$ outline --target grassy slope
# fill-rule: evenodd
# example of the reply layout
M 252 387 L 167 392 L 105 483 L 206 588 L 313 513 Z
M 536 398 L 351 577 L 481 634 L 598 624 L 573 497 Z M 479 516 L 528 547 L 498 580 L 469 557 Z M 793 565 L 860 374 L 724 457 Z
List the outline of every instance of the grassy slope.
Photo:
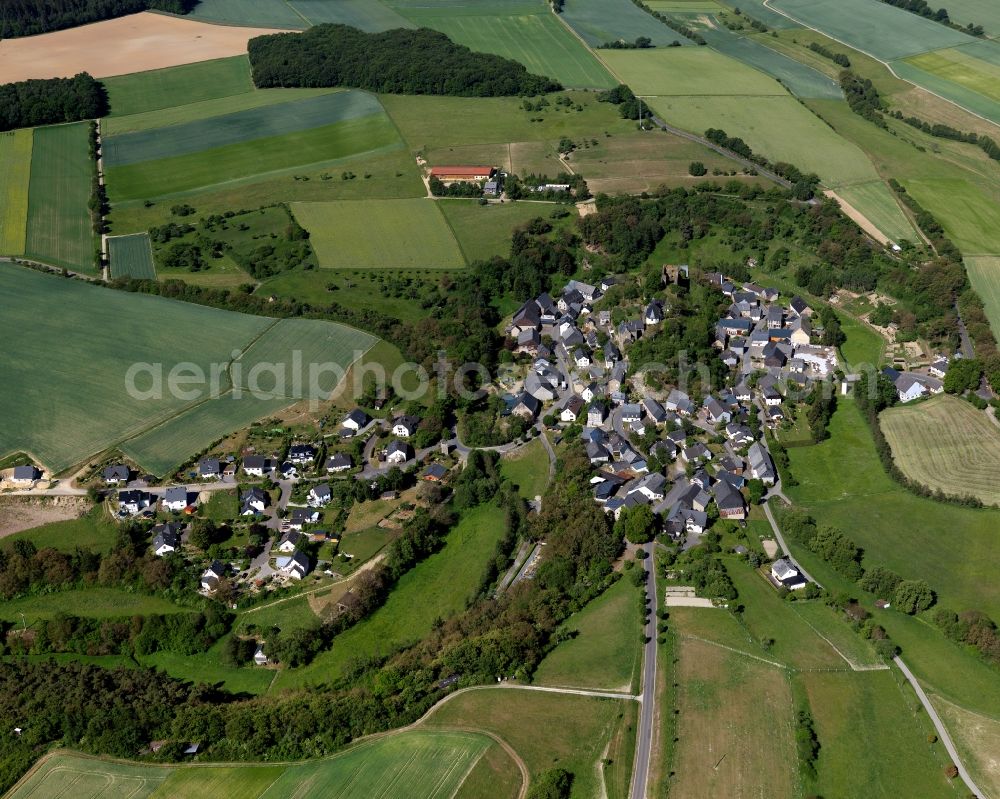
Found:
M 128 236 L 114 237 L 108 240 L 111 278 L 115 278 L 123 276 L 128 276 L 139 279 L 155 279 L 156 275 L 149 236 L 145 234 L 133 234 Z
M 796 795 L 796 769 L 794 742 L 794 708 L 787 674 L 782 670 L 698 641 L 683 641 L 680 646 L 680 661 L 677 666 L 678 692 L 677 742 L 673 766 L 676 773 L 670 789 L 670 796 L 693 797 L 750 795 L 790 799 Z
M 494 688 L 486 688 L 465 693 L 450 700 L 433 713 L 426 723 L 428 727 L 459 727 L 486 730 L 498 735 L 513 747 L 524 760 L 533 778 L 550 768 L 563 768 L 574 774 L 572 797 L 588 797 L 599 795 L 599 762 L 608 743 L 617 733 L 631 702 Z M 623 752 L 617 760 L 632 764 L 632 752 Z M 617 791 L 610 796 L 623 796 Z
M 16 540 L 29 540 L 38 548 L 53 547 L 63 551 L 72 552 L 77 547 L 102 551 L 110 550 L 117 537 L 118 529 L 108 518 L 101 506 L 76 519 L 52 522 L 3 538 L 4 546 L 9 546 Z
M 542 494 L 548 482 L 549 476 L 549 459 L 541 441 L 537 439 L 518 449 L 513 453 L 502 458 L 501 463 L 501 470 L 504 476 L 517 486 L 521 495 L 528 499 L 533 499 L 537 496 Z
M 16 255 L 23 253 L 25 246 L 33 132 L 29 129 L 0 133 L 0 184 L 3 188 L 0 206 L 0 254 Z
M 972 495 L 989 504 L 1000 504 L 1000 490 L 992 472 L 1000 456 L 1000 430 L 986 415 L 967 402 L 949 395 L 940 395 L 918 404 L 888 409 L 880 417 L 881 427 L 892 448 L 894 460 L 907 476 L 919 483 L 957 496 Z
M 589 50 L 548 11 L 532 14 L 515 16 L 501 15 L 494 16 L 432 15 L 412 9 L 402 9 L 403 14 L 416 24 L 442 31 L 455 41 L 479 52 L 489 52 L 519 61 L 526 66 L 529 72 L 550 77 L 569 87 L 582 88 L 609 88 L 615 85 L 613 78 Z
M 516 227 L 536 217 L 548 217 L 555 206 L 535 203 L 506 203 L 502 205 L 493 204 L 482 206 L 472 200 L 441 200 L 438 205 L 456 238 L 467 261 L 485 260 L 495 256 L 509 256 L 512 230 Z
M 102 79 L 107 89 L 113 118 L 237 95 L 253 92 L 249 60 L 245 55 L 211 61 Z
M 337 637 L 330 650 L 322 654 L 308 666 L 298 670 L 282 672 L 275 684 L 275 688 L 301 686 L 335 679 L 355 660 L 369 657 L 378 653 L 386 654 L 396 647 L 415 641 L 430 632 L 435 618 L 448 616 L 462 609 L 469 594 L 476 589 L 480 575 L 502 532 L 503 518 L 492 505 L 485 505 L 466 513 L 449 535 L 444 548 L 415 567 L 402 577 L 383 606 L 368 618 Z
M 437 203 L 425 198 L 411 200 L 347 201 L 328 203 L 296 203 L 291 206 L 298 222 L 311 233 L 310 239 L 322 268 L 460 268 L 465 266 L 465 259 Z
M 87 205 L 89 201 L 93 166 L 88 155 L 88 132 L 86 123 L 35 129 L 33 140 L 25 254 L 47 263 L 87 272 L 94 272 L 94 237 Z
M 910 494 L 889 480 L 876 456 L 871 434 L 852 400 L 842 398 L 830 425 L 831 439 L 816 446 L 789 450 L 792 473 L 801 485 L 786 490 L 789 496 L 824 522 L 841 528 L 866 550 L 868 563 L 880 563 L 907 577 L 925 579 L 938 591 L 942 601 L 961 610 L 975 608 L 1000 616 L 1000 586 L 990 577 L 996 530 L 1000 515 L 997 511 L 968 509 L 942 504 Z
M 546 656 L 533 675 L 534 683 L 548 685 L 629 691 L 634 688 L 641 658 L 638 632 L 641 628 L 640 609 L 635 588 L 627 577 L 620 580 L 566 621 L 562 628 L 576 633 L 575 637 L 561 643 Z
M 0 605 L 0 618 L 10 621 L 20 622 L 23 614 L 28 624 L 39 618 L 49 618 L 59 613 L 73 613 L 80 616 L 100 618 L 129 616 L 135 614 L 162 614 L 179 613 L 188 611 L 161 597 L 130 593 L 120 589 L 89 587 L 67 591 L 28 597 L 6 601 Z
M 234 182 L 315 165 L 320 166 L 353 156 L 388 149 L 398 145 L 398 135 L 388 119 L 382 114 L 375 114 L 317 128 L 218 147 L 200 152 L 111 168 L 108 172 L 109 195 L 113 202 L 178 195 L 195 190 Z

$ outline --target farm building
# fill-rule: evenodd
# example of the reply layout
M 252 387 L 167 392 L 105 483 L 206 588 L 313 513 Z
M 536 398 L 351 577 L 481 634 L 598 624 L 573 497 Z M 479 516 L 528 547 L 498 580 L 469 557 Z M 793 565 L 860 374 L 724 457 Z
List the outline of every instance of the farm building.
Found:
M 443 183 L 460 182 L 477 182 L 490 180 L 497 172 L 496 166 L 439 166 L 430 168 L 430 177 L 439 180 Z

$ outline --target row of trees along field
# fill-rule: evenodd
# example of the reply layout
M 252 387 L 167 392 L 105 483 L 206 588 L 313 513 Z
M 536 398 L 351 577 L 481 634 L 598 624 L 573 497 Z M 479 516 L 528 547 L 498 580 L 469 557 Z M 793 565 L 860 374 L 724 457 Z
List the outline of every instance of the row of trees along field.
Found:
M 453 42 L 445 34 L 425 28 L 415 30 L 397 29 L 379 33 L 367 33 L 346 25 L 322 24 L 301 33 L 285 33 L 262 36 L 249 40 L 248 51 L 255 83 L 259 88 L 348 86 L 384 93 L 471 96 L 530 96 L 560 90 L 560 84 L 548 78 L 530 74 L 522 64 L 500 56 L 476 52 Z
M 197 4 L 198 0 L 4 0 L 0 9 L 0 39 L 27 36 L 73 27 L 153 9 L 180 14 L 188 13 Z
M 99 118 L 107 114 L 109 110 L 105 86 L 87 73 L 80 73 L 72 78 L 35 79 L 12 83 L 0 84 L 0 130 L 7 130 Z

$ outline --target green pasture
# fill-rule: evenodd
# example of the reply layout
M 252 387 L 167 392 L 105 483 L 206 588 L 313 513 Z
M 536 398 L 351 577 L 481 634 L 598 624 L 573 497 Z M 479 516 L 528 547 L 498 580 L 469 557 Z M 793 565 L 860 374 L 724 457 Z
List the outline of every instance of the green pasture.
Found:
M 102 135 L 109 139 L 120 135 L 174 126 L 288 102 L 330 94 L 340 90 L 327 88 L 281 88 L 277 89 L 259 89 L 223 97 L 191 102 L 122 116 L 111 116 L 101 121 Z
M 606 752 L 606 748 L 619 737 L 624 723 L 634 723 L 633 713 L 637 703 L 629 701 L 546 693 L 505 688 L 486 687 L 457 696 L 440 706 L 425 723 L 428 728 L 458 727 L 492 732 L 510 744 L 524 760 L 532 777 L 536 778 L 543 772 L 557 766 L 574 774 L 573 796 L 588 797 L 604 795 L 624 799 L 623 793 L 609 790 L 606 794 L 601 790 L 613 765 L 601 767 L 606 757 L 627 766 L 626 772 L 631 771 L 632 753 L 630 745 L 625 751 Z
M 944 79 L 953 82 L 995 101 L 1000 101 L 1000 46 L 993 42 L 981 41 L 970 45 L 925 53 L 904 59 L 906 63 Z
M 792 604 L 793 609 L 809 626 L 829 643 L 853 667 L 866 667 L 883 665 L 883 661 L 875 652 L 870 643 L 853 630 L 845 614 L 830 607 L 818 600 L 811 601 L 797 601 Z
M 997 252 L 1000 241 L 1000 206 L 995 198 L 1000 194 L 1000 187 L 973 183 L 959 176 L 953 178 L 924 180 L 918 179 L 905 180 L 905 186 L 919 203 L 937 217 L 947 232 L 965 252 L 974 255 Z
M 549 479 L 549 459 L 541 440 L 538 438 L 506 455 L 500 461 L 501 471 L 505 478 L 511 481 L 518 489 L 521 496 L 530 500 L 543 494 Z
M 970 282 L 983 302 L 987 317 L 993 329 L 1000 329 L 1000 257 L 993 256 L 968 257 L 964 261 Z
M 85 272 L 94 272 L 95 241 L 88 207 L 94 165 L 88 154 L 88 128 L 86 123 L 37 128 L 33 135 L 25 254 L 42 262 Z
M 382 0 L 388 5 L 410 18 L 418 18 L 423 15 L 484 16 L 526 14 L 536 14 L 547 10 L 544 0 L 489 0 L 485 2 L 478 0 Z
M 364 355 L 379 339 L 367 333 L 334 322 L 300 319 L 280 319 L 244 351 L 234 363 L 232 373 L 234 385 L 260 394 L 295 399 L 309 398 L 314 387 L 322 394 L 331 392 L 343 377 L 350 365 Z M 282 366 L 292 364 L 288 370 L 271 371 L 271 364 Z M 293 364 L 301 364 L 302 374 L 297 380 Z
M 542 661 L 533 674 L 533 681 L 540 685 L 610 690 L 628 692 L 637 689 L 637 679 L 641 662 L 641 646 L 638 634 L 641 630 L 641 607 L 636 589 L 629 579 L 622 578 L 562 624 L 562 630 L 576 634 L 555 647 Z
M 886 345 L 885 339 L 866 324 L 846 314 L 840 314 L 841 326 L 847 340 L 840 346 L 840 351 L 847 364 L 854 366 L 869 364 L 876 366 L 881 364 Z
M 289 5 L 311 24 L 335 23 L 348 25 L 369 32 L 377 32 L 391 29 L 415 27 L 410 21 L 379 0 L 290 0 Z
M 825 796 L 862 796 L 874 799 L 893 799 L 902 795 L 930 799 L 959 793 L 950 787 L 943 772 L 949 761 L 941 743 L 930 744 L 927 737 L 935 731 L 924 713 L 917 709 L 917 697 L 896 671 L 840 673 L 803 673 L 798 676 L 812 713 L 821 747 L 813 793 Z
M 1000 429 L 986 414 L 960 398 L 943 394 L 920 403 L 886 409 L 880 416 L 880 426 L 892 450 L 893 460 L 902 472 L 915 482 L 954 496 L 973 496 L 988 505 L 1000 506 L 1000 488 L 992 472 L 1000 456 Z
M 110 273 L 112 278 L 125 277 L 130 277 L 138 279 L 155 279 L 156 275 L 149 235 L 144 233 L 108 238 L 108 248 L 110 264 Z
M 294 203 L 291 207 L 296 220 L 310 233 L 310 240 L 321 267 L 338 269 L 361 268 L 373 269 L 426 268 L 462 268 L 466 263 L 459 245 L 435 201 L 422 199 L 341 201 L 326 203 Z
M 201 0 L 187 16 L 202 21 L 253 27 L 272 28 L 303 29 L 310 26 L 309 22 L 288 3 L 281 0 Z
M 480 205 L 472 200 L 441 200 L 438 205 L 456 238 L 467 261 L 486 260 L 494 256 L 507 257 L 510 253 L 511 238 L 514 228 L 538 217 L 547 218 L 552 211 L 560 206 L 526 202 Z
M 112 168 L 172 157 L 178 157 L 261 139 L 280 137 L 380 113 L 381 107 L 373 94 L 357 91 L 342 91 L 260 107 L 161 128 L 107 137 L 103 143 L 105 164 Z
M 766 45 L 766 39 L 761 41 L 735 33 L 716 21 L 711 26 L 696 25 L 699 32 L 705 39 L 710 47 L 751 67 L 756 68 L 779 81 L 796 97 L 806 98 L 841 99 L 843 95 L 837 82 L 812 67 L 776 51 Z
M 997 93 L 992 78 L 983 71 L 995 72 L 997 67 L 982 63 L 956 66 L 953 61 L 929 62 L 936 71 L 930 71 L 921 66 L 924 62 L 913 63 L 908 60 L 892 62 L 892 68 L 899 76 L 995 124 L 1000 124 L 1000 101 L 995 97 Z M 943 77 L 942 70 L 950 73 L 955 77 Z M 937 52 L 925 55 L 937 57 Z
M 897 243 L 905 239 L 914 242 L 919 241 L 919 236 L 888 185 L 882 179 L 868 182 L 844 186 L 837 190 L 837 194 L 855 208 L 862 211 L 869 220 L 885 235 L 892 241 Z
M 593 54 L 548 11 L 516 16 L 477 16 L 454 15 L 427 16 L 423 13 L 414 14 L 408 9 L 401 10 L 418 25 L 442 31 L 454 41 L 467 46 L 475 51 L 492 53 L 521 62 L 531 73 L 548 76 L 568 87 L 583 88 L 611 88 L 616 82 Z
M 836 4 L 818 0 L 774 0 L 768 4 L 774 9 L 788 14 L 803 25 L 817 29 L 828 36 L 884 61 L 889 61 L 924 52 L 970 43 L 973 37 L 916 14 L 873 0 L 838 0 Z
M 388 654 L 396 648 L 414 642 L 430 632 L 436 618 L 445 618 L 463 609 L 470 594 L 477 589 L 480 577 L 503 531 L 504 519 L 494 506 L 488 504 L 467 512 L 448 536 L 444 548 L 419 564 L 401 578 L 383 605 L 370 616 L 336 637 L 330 650 L 322 653 L 308 666 L 281 672 L 273 688 L 278 689 L 324 683 L 338 678 L 355 662 L 375 656 Z
M 664 47 L 676 42 L 692 44 L 688 39 L 673 30 L 628 0 L 566 0 L 560 16 L 593 48 L 599 48 L 608 43 L 620 40 L 632 42 L 638 37 L 648 37 L 655 47 Z
M 29 625 L 39 619 L 47 619 L 61 613 L 71 613 L 82 617 L 97 618 L 124 617 L 139 614 L 167 614 L 189 612 L 186 608 L 181 607 L 162 597 L 130 592 L 114 588 L 86 587 L 4 601 L 0 606 L 0 618 L 9 621 L 21 622 L 22 618 Z
M 102 552 L 110 550 L 117 539 L 118 527 L 112 522 L 102 506 L 97 506 L 79 518 L 47 523 L 3 538 L 4 546 L 9 546 L 18 540 L 26 540 L 31 542 L 39 549 L 50 547 L 66 552 L 72 552 L 78 547 Z
M 1000 511 L 979 510 L 940 503 L 910 494 L 889 479 L 878 460 L 870 433 L 858 409 L 850 399 L 841 398 L 830 425 L 831 438 L 821 444 L 789 450 L 792 474 L 800 485 L 785 490 L 791 499 L 824 523 L 840 528 L 865 549 L 867 565 L 881 564 L 910 579 L 924 579 L 937 591 L 941 601 L 957 610 L 978 609 L 1000 617 L 1000 586 L 990 577 L 995 550 L 995 531 L 1000 521 Z
M 742 621 L 748 632 L 767 653 L 763 657 L 800 669 L 850 669 L 848 665 L 840 655 L 810 627 L 778 593 L 764 576 L 744 563 L 732 560 L 727 565 L 730 576 L 739 594 L 739 601 L 745 608 Z M 762 643 L 769 640 L 773 643 L 766 646 Z
M 413 150 L 432 150 L 449 147 L 463 147 L 473 144 L 524 142 L 557 142 L 563 137 L 604 137 L 607 132 L 613 136 L 636 131 L 635 123 L 621 118 L 615 106 L 598 102 L 593 92 L 570 91 L 547 97 L 549 105 L 540 110 L 525 110 L 522 98 L 476 98 L 381 95 L 380 100 L 399 130 L 408 147 Z M 564 95 L 572 101 L 572 107 L 559 106 L 553 101 Z M 462 119 L 462 125 L 454 125 L 454 119 Z
M 683 47 L 652 50 L 616 50 L 602 51 L 602 57 L 614 74 L 624 83 L 628 84 L 637 95 L 693 97 L 734 96 L 751 97 L 755 99 L 741 101 L 741 105 L 753 106 L 766 96 L 787 96 L 785 89 L 767 75 L 728 56 L 706 47 L 690 48 Z
M 399 277 L 418 287 L 432 286 L 445 274 L 452 270 L 435 271 L 422 269 L 405 272 L 396 272 L 389 270 L 345 270 L 334 272 L 327 270 L 297 270 L 281 273 L 263 282 L 260 291 L 305 302 L 320 308 L 336 303 L 357 309 L 368 309 L 409 322 L 417 321 L 427 315 L 427 311 L 419 306 L 405 291 L 388 296 L 379 280 L 384 276 L 388 278 Z
M 970 23 L 982 25 L 988 35 L 1000 34 L 1000 7 L 992 0 L 949 0 L 948 5 L 949 15 L 952 20 L 964 26 Z
M 772 29 L 780 30 L 800 28 L 799 24 L 765 5 L 765 0 L 740 0 L 739 7 L 751 18 L 759 20 Z
M 230 392 L 227 367 L 234 354 L 253 344 L 253 355 L 241 358 L 242 378 L 261 370 L 257 357 L 287 371 L 294 362 L 293 342 L 284 334 L 288 327 L 275 321 L 141 294 L 128 294 L 10 266 L 0 269 L 0 331 L 20 345 L 7 351 L 3 368 L 10 389 L 0 399 L 0 411 L 8 422 L 0 433 L 0 452 L 26 451 L 57 472 L 128 438 L 121 448 L 149 470 L 162 474 L 221 436 L 290 404 L 288 398 L 256 399 L 245 392 L 237 401 Z M 347 328 L 320 321 L 308 322 L 296 346 L 310 359 L 318 356 L 346 367 L 353 358 L 354 342 L 367 349 L 375 339 L 365 333 L 344 334 Z M 170 370 L 186 362 L 204 375 L 205 382 L 194 387 L 181 381 L 170 391 Z M 126 392 L 126 375 L 133 364 L 145 364 L 134 381 L 137 397 Z M 222 396 L 210 400 L 213 370 Z M 156 364 L 161 364 L 162 390 L 155 383 Z M 336 330 L 338 352 L 325 333 Z M 41 315 L 47 320 L 43 327 L 36 323 Z M 43 361 L 49 366 L 42 371 L 36 366 Z M 18 331 L 34 330 L 29 338 Z M 183 381 L 189 372 L 176 373 Z M 262 374 L 261 386 L 270 385 Z
M 215 100 L 254 91 L 248 57 L 242 55 L 233 57 L 101 79 L 107 90 L 112 114 L 107 124 L 115 125 L 114 118 L 211 100 Z M 199 9 L 207 3 L 199 3 Z M 275 5 L 285 5 L 276 1 Z M 259 6 L 265 3 L 254 3 Z
M 358 744 L 328 758 L 287 765 L 257 765 L 219 764 L 168 766 L 111 761 L 59 752 L 53 755 L 13 790 L 9 799 L 51 799 L 71 795 L 76 799 L 167 799 L 198 799 L 216 794 L 233 799 L 253 799 L 296 795 L 297 799 L 333 797 L 340 799 L 401 799 L 412 796 L 441 799 L 453 796 L 481 757 L 492 745 L 491 739 L 476 733 L 421 730 L 395 734 Z
M 0 254 L 17 255 L 24 252 L 28 215 L 30 174 L 33 133 L 32 129 L 0 132 Z
M 739 135 L 757 152 L 772 160 L 791 163 L 804 170 L 816 172 L 825 183 L 834 188 L 855 183 L 866 183 L 879 178 L 876 171 L 862 150 L 836 133 L 794 98 L 786 94 L 782 96 L 742 97 L 649 97 L 649 105 L 668 123 L 702 135 L 709 128 L 721 128 L 731 135 Z M 858 209 L 866 213 L 866 205 Z
M 137 200 L 180 194 L 204 187 L 215 187 L 245 179 L 294 172 L 305 166 L 331 166 L 348 157 L 398 146 L 399 140 L 396 130 L 384 114 L 379 113 L 325 126 L 277 136 L 252 140 L 181 156 L 170 157 L 108 169 L 109 195 L 113 201 Z
M 225 660 L 223 653 L 226 639 L 225 636 L 206 651 L 191 655 L 183 655 L 172 652 L 162 651 L 142 656 L 139 660 L 144 667 L 159 669 L 176 679 L 184 680 L 196 684 L 219 685 L 222 689 L 234 694 L 260 695 L 266 692 L 274 676 L 274 670 L 253 666 L 234 666 Z

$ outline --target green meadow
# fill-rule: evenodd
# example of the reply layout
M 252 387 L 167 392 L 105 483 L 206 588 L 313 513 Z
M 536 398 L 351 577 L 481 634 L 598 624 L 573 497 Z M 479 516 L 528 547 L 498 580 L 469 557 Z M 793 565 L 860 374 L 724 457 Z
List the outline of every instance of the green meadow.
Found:
M 370 269 L 429 268 L 460 268 L 465 266 L 465 258 L 436 201 L 421 199 L 341 201 L 326 203 L 294 203 L 291 207 L 296 220 L 311 234 L 310 239 L 321 267 L 337 269 L 358 268 Z
M 144 233 L 108 238 L 108 246 L 110 265 L 110 273 L 112 278 L 125 277 L 140 279 L 155 279 L 156 275 L 149 235 Z
M 90 198 L 93 164 L 88 153 L 88 129 L 85 123 L 36 128 L 33 135 L 28 202 L 28 217 L 25 254 L 42 262 L 85 272 L 94 272 L 95 240 L 88 205 Z
M 167 379 L 173 366 L 187 361 L 202 371 L 208 381 L 216 363 L 220 392 L 231 386 L 226 366 L 237 353 L 254 344 L 252 360 L 242 359 L 243 376 L 251 374 L 259 357 L 280 367 L 292 363 L 291 343 L 276 320 L 212 309 L 148 295 L 119 292 L 11 266 L 0 269 L 0 331 L 10 339 L 22 340 L 5 362 L 8 390 L 0 398 L 0 411 L 8 422 L 0 428 L 0 452 L 26 451 L 57 473 L 111 446 L 123 445 L 144 466 L 158 474 L 186 459 L 217 438 L 291 403 L 288 398 L 256 399 L 245 394 L 238 401 L 225 393 L 220 398 L 202 401 L 207 385 L 191 393 L 170 391 Z M 316 320 L 296 345 L 306 356 L 339 363 L 344 369 L 354 359 L 355 344 L 365 350 L 376 340 L 367 334 Z M 126 392 L 126 378 L 133 364 L 162 364 L 162 390 L 148 371 L 135 378 L 136 396 Z M 31 328 L 36 334 L 26 338 L 17 332 Z M 38 315 L 46 316 L 47 325 L 37 326 Z M 44 371 L 36 367 L 42 360 L 49 365 Z M 326 330 L 335 332 L 335 339 L 326 339 Z M 270 339 L 264 333 L 276 327 Z
M 30 172 L 33 132 L 28 129 L 0 133 L 0 201 L 0 253 L 9 255 L 22 254 L 25 248 L 26 227 L 28 217 Z
M 245 55 L 101 79 L 107 89 L 112 118 L 131 115 L 254 92 L 249 61 Z
M 593 48 L 601 48 L 604 44 L 619 41 L 633 42 L 638 37 L 649 37 L 654 47 L 664 47 L 673 43 L 694 44 L 683 36 L 657 20 L 629 0 L 566 0 L 560 16 Z

